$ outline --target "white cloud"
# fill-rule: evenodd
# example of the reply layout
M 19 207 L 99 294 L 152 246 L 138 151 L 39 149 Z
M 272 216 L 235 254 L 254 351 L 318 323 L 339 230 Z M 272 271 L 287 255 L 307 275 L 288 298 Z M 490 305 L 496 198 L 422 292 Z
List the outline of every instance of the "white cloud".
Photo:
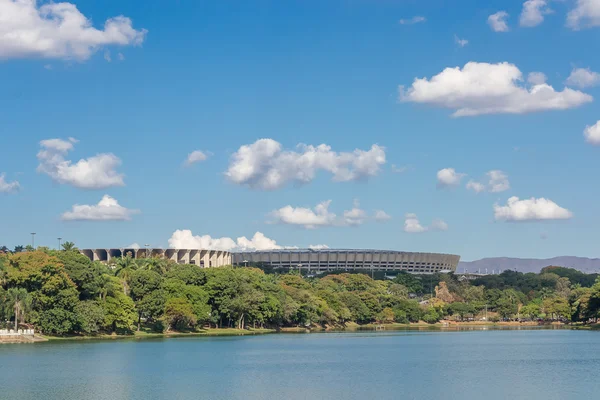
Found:
M 61 219 L 65 221 L 121 221 L 130 220 L 133 215 L 139 213 L 140 210 L 128 209 L 120 205 L 117 200 L 108 195 L 104 195 L 98 204 L 94 205 L 82 205 L 76 204 L 73 206 L 71 211 L 68 211 L 62 214 Z
M 8 182 L 5 177 L 5 173 L 0 173 L 0 193 L 14 193 L 20 190 L 20 183 L 17 181 Z
M 547 79 L 546 75 L 544 73 L 540 72 L 532 72 L 528 74 L 528 76 L 527 81 L 532 85 L 541 85 L 545 83 L 546 83 Z
M 356 226 L 363 224 L 367 218 L 367 214 L 364 210 L 360 208 L 360 204 L 358 200 L 354 200 L 354 204 L 352 209 L 344 211 L 343 216 L 343 222 L 345 225 Z
M 389 220 L 392 218 L 389 214 L 382 210 L 376 210 L 375 213 L 374 217 L 376 221 L 380 221 L 381 222 Z
M 600 74 L 591 70 L 590 68 L 574 68 L 571 72 L 569 76 L 566 81 L 567 85 L 583 88 L 591 87 L 596 86 L 600 83 Z
M 117 55 L 119 60 L 120 61 L 124 61 L 125 59 L 125 58 L 124 54 L 119 52 Z
M 0 0 L 0 58 L 23 58 L 30 57 L 87 60 L 95 52 L 104 46 L 115 45 L 123 46 L 130 45 L 139 45 L 144 41 L 147 31 L 134 29 L 129 18 L 122 16 L 111 18 L 105 21 L 103 29 L 98 29 L 92 26 L 92 22 L 78 10 L 74 4 L 63 2 L 56 3 L 48 2 L 37 4 L 36 0 Z
M 106 50 L 104 53 L 104 57 L 105 61 L 110 62 L 112 61 L 111 55 L 109 50 Z
M 372 217 L 363 209 L 362 209 L 358 200 L 354 200 L 353 206 L 350 210 L 345 210 L 339 217 L 334 213 L 329 210 L 331 199 L 317 204 L 314 208 L 286 206 L 272 211 L 267 215 L 271 218 L 266 222 L 301 226 L 307 229 L 313 229 L 321 227 L 334 226 L 356 226 L 361 225 L 366 222 L 374 220 L 379 222 L 391 219 L 391 216 L 381 210 L 376 210 Z
M 309 249 L 314 250 L 325 250 L 331 248 L 327 245 L 322 244 L 319 244 L 315 245 L 309 245 Z
M 422 225 L 419 220 L 416 214 L 410 213 L 405 215 L 404 231 L 408 233 L 422 233 L 428 231 L 436 231 L 434 230 L 443 231 L 448 230 L 448 225 L 444 221 L 439 219 L 433 220 L 431 225 L 427 227 Z
M 55 139 L 41 140 L 40 145 L 42 148 L 37 155 L 39 163 L 37 171 L 48 175 L 55 181 L 61 184 L 68 184 L 78 188 L 89 189 L 101 189 L 116 186 L 124 186 L 123 175 L 115 170 L 121 163 L 121 159 L 110 153 L 104 153 L 98 154 L 87 159 L 82 159 L 73 164 L 71 160 L 66 160 L 65 157 L 69 151 L 73 150 L 74 144 L 78 141 L 70 137 L 69 140 Z
M 333 152 L 330 146 L 323 144 L 316 146 L 300 144 L 297 151 L 283 150 L 280 143 L 271 139 L 261 139 L 249 145 L 242 146 L 233 155 L 228 168 L 225 174 L 231 182 L 257 189 L 272 190 L 280 188 L 291 182 L 298 183 L 308 183 L 314 179 L 318 171 L 322 170 L 331 173 L 334 181 L 351 181 L 363 179 L 377 175 L 385 161 L 385 148 L 374 144 L 368 151 L 357 149 L 352 152 Z
M 125 247 L 127 249 L 131 249 L 138 250 L 142 247 L 137 243 L 133 243 Z
M 168 242 L 170 248 L 185 249 L 208 249 L 232 251 L 233 250 L 264 250 L 281 249 L 285 247 L 277 245 L 276 241 L 267 237 L 260 232 L 256 232 L 252 238 L 240 237 L 235 241 L 231 238 L 227 237 L 219 238 L 213 238 L 209 235 L 199 236 L 194 236 L 191 230 L 176 230 L 172 235 Z
M 522 12 L 520 16 L 520 26 L 527 27 L 534 27 L 541 24 L 544 20 L 544 16 L 553 12 L 548 6 L 546 0 L 528 0 L 523 3 L 523 8 Z
M 496 13 L 489 16 L 487 21 L 492 30 L 496 32 L 507 32 L 509 29 L 506 20 L 510 15 L 504 11 L 500 11 Z
M 399 24 L 404 25 L 410 25 L 425 22 L 426 20 L 426 18 L 422 16 L 415 16 L 409 19 L 401 19 L 399 20 Z
M 474 191 L 478 193 L 485 191 L 493 193 L 497 193 L 505 191 L 510 188 L 510 183 L 507 175 L 503 171 L 499 170 L 492 170 L 486 173 L 489 182 L 485 183 L 477 182 L 472 180 L 467 183 L 466 188 Z
M 312 229 L 321 226 L 329 226 L 334 224 L 336 220 L 336 215 L 328 210 L 332 200 L 330 200 L 319 203 L 314 209 L 299 207 L 293 207 L 289 205 L 273 211 L 269 214 L 274 220 L 275 222 L 293 225 L 300 225 L 308 229 Z
M 416 78 L 410 88 L 399 87 L 400 101 L 422 103 L 455 110 L 452 115 L 457 117 L 504 113 L 519 114 L 550 110 L 563 110 L 576 107 L 593 100 L 592 96 L 579 91 L 568 88 L 558 91 L 548 84 L 523 85 L 523 74 L 515 65 L 504 62 L 496 64 L 469 62 L 463 67 L 447 68 L 430 79 L 424 78 Z
M 437 186 L 440 188 L 453 187 L 459 185 L 462 179 L 467 174 L 456 172 L 454 168 L 445 168 L 437 172 Z
M 184 164 L 187 166 L 190 166 L 194 164 L 199 162 L 204 161 L 209 157 L 209 153 L 198 150 L 195 150 L 188 154 L 188 155 Z
M 591 126 L 586 126 L 584 133 L 585 140 L 589 143 L 595 145 L 600 145 L 600 120 L 593 125 Z
M 573 216 L 572 212 L 559 206 L 551 200 L 543 198 L 533 198 L 520 200 L 515 196 L 509 198 L 506 205 L 502 206 L 495 204 L 494 209 L 495 219 L 514 222 L 515 221 L 555 220 L 564 219 L 568 219 Z
M 469 42 L 468 40 L 459 38 L 456 34 L 454 37 L 455 39 L 455 43 L 460 47 L 465 47 Z
M 485 184 L 471 180 L 467 183 L 466 188 L 475 191 L 477 194 L 486 190 L 486 188 Z
M 510 184 L 507 175 L 503 171 L 497 170 L 492 170 L 487 173 L 489 178 L 488 185 L 488 190 L 493 193 L 497 193 L 505 191 L 510 188 Z
M 576 0 L 576 6 L 567 14 L 566 26 L 574 30 L 591 27 L 600 26 L 600 0 Z

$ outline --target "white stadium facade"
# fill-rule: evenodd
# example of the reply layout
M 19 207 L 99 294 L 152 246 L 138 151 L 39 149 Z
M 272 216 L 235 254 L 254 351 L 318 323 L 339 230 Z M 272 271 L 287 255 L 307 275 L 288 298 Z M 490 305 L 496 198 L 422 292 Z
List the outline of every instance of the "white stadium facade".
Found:
M 178 263 L 198 265 L 203 268 L 231 265 L 242 266 L 268 266 L 284 269 L 300 269 L 309 271 L 358 270 L 400 271 L 419 274 L 455 271 L 460 260 L 460 255 L 377 250 L 339 249 L 294 249 L 232 252 L 220 250 L 190 249 L 122 248 L 120 249 L 85 249 L 79 251 L 93 261 L 109 262 L 114 259 L 128 255 L 134 258 L 158 257 L 168 259 Z

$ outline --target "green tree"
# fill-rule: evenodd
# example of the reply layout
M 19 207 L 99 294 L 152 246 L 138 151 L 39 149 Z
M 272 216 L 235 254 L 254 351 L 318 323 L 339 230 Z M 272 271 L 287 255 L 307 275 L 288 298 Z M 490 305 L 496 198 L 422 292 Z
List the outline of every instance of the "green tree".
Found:
M 196 323 L 196 317 L 193 311 L 193 307 L 186 298 L 171 298 L 166 301 L 165 308 L 164 317 L 168 327 L 168 330 L 174 329 L 181 330 L 194 326 Z
M 23 324 L 26 312 L 30 311 L 32 301 L 30 296 L 26 289 L 22 288 L 10 288 L 7 292 L 7 296 L 9 303 L 13 308 L 14 322 L 14 326 L 15 332 L 18 328 L 18 324 L 20 320 Z
M 96 300 L 89 300 L 87 301 L 83 301 L 76 305 L 74 309 L 76 317 L 76 326 L 74 329 L 84 334 L 97 334 L 102 328 L 105 318 L 105 311 L 102 305 L 102 303 Z
M 78 251 L 78 249 L 75 245 L 75 243 L 68 241 L 67 241 L 62 244 L 62 246 L 63 250 L 68 252 L 73 251 Z

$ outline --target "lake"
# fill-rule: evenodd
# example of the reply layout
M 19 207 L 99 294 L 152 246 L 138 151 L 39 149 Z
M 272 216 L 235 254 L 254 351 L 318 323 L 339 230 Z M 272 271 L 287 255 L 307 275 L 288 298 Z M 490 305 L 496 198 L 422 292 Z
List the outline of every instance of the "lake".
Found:
M 0 398 L 13 400 L 148 399 L 373 399 L 486 399 L 590 399 L 600 397 L 600 331 L 534 330 L 415 331 L 291 334 L 227 337 L 197 337 L 138 340 L 65 341 L 30 344 L 0 345 Z

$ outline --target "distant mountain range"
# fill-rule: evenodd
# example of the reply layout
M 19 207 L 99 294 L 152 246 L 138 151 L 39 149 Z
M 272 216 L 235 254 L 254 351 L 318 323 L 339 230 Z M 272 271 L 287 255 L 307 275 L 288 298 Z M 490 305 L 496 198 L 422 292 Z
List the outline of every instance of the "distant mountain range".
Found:
M 487 268 L 487 273 L 492 273 L 492 270 L 496 271 L 501 270 L 516 270 L 520 272 L 533 272 L 538 273 L 543 268 L 547 266 L 559 266 L 573 268 L 585 273 L 600 273 L 600 259 L 596 258 L 592 259 L 588 258 L 571 256 L 562 256 L 546 259 L 533 259 L 511 258 L 506 257 L 486 258 L 474 261 L 466 262 L 460 262 L 457 269 L 457 273 L 463 273 L 465 269 L 469 272 L 478 272 L 485 273 Z

